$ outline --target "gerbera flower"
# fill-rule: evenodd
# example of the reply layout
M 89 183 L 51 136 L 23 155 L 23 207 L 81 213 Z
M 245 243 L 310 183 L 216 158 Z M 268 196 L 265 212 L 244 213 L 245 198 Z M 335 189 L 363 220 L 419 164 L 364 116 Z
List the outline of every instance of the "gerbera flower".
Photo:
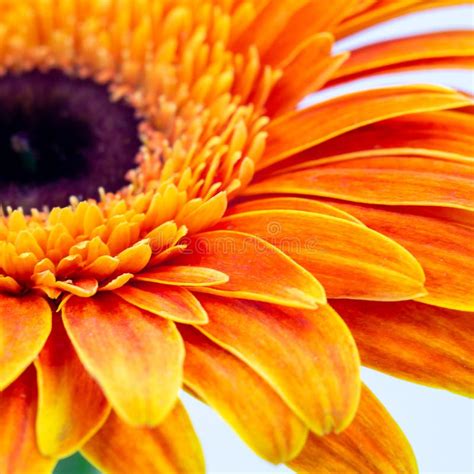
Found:
M 259 456 L 304 472 L 415 472 L 417 466 L 407 440 L 385 409 L 359 380 L 359 352 L 363 364 L 409 380 L 470 395 L 474 392 L 471 312 L 474 308 L 472 233 L 473 185 L 471 99 L 451 89 L 423 85 L 386 88 L 350 94 L 297 111 L 303 96 L 328 84 L 384 71 L 434 66 L 472 66 L 472 44 L 467 32 L 433 34 L 379 44 L 348 54 L 331 54 L 334 40 L 396 15 L 458 1 L 403 1 L 160 0 L 0 0 L 0 135 L 1 159 L 0 198 L 4 209 L 0 227 L 0 473 L 50 472 L 58 459 L 79 450 L 104 472 L 201 472 L 205 469 L 199 443 L 177 393 L 183 387 L 220 413 Z

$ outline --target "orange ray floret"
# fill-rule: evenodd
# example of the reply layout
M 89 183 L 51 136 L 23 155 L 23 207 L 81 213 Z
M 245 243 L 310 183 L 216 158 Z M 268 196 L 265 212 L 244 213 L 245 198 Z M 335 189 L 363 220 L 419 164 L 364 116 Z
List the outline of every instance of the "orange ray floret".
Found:
M 110 411 L 110 406 L 97 383 L 90 376 L 80 361 L 67 337 L 62 323 L 59 318 L 54 318 L 52 331 L 35 364 L 38 382 L 38 407 L 36 421 L 37 444 L 40 451 L 44 456 L 62 457 L 75 452 L 101 427 Z
M 344 77 L 344 80 L 357 78 L 372 74 L 392 72 L 410 69 L 432 67 L 448 68 L 451 62 L 453 67 L 463 64 L 465 68 L 474 67 L 474 46 L 472 40 L 472 31 L 448 31 L 392 40 L 361 48 L 353 52 L 350 57 L 333 76 L 336 80 Z
M 166 472 L 179 474 L 183 472 L 204 473 L 204 461 L 202 451 L 187 414 L 182 404 L 178 402 L 162 423 L 157 428 L 137 428 L 126 424 L 112 412 L 98 435 L 84 446 L 83 454 L 101 469 L 110 472 L 127 474 L 131 472 L 143 470 L 148 473 L 159 473 Z M 182 454 L 184 445 L 186 449 L 186 455 Z M 129 450 L 131 445 L 136 445 L 135 449 Z
M 140 142 L 123 182 L 114 189 L 96 175 L 99 191 L 95 197 L 67 189 L 70 205 L 25 200 L 24 208 L 0 202 L 0 473 L 50 474 L 59 458 L 80 451 L 103 472 L 205 472 L 200 444 L 178 395 L 183 388 L 218 412 L 259 456 L 302 472 L 416 472 L 417 466 L 408 441 L 377 399 L 360 382 L 360 363 L 412 381 L 472 396 L 474 392 L 472 339 L 474 187 L 472 98 L 455 90 L 433 85 L 396 86 L 352 93 L 304 108 L 297 106 L 307 94 L 332 84 L 379 72 L 444 65 L 472 68 L 472 49 L 467 32 L 443 32 L 372 45 L 353 52 L 332 53 L 335 39 L 404 13 L 462 2 L 456 1 L 375 0 L 322 2 L 317 0 L 0 0 L 0 83 L 61 71 L 61 81 L 81 81 L 105 91 L 106 101 L 130 108 L 137 122 L 128 131 Z M 36 150 L 22 134 L 8 132 L 5 140 L 35 178 L 25 187 L 2 176 L 0 190 L 14 188 L 19 195 L 36 189 Z M 32 85 L 31 101 L 40 95 Z
M 373 472 L 382 473 L 417 473 L 418 469 L 413 452 L 400 428 L 369 389 L 364 386 L 357 416 L 351 426 L 341 434 L 321 438 L 311 435 L 303 451 L 289 466 L 298 472 L 307 473 L 320 472 L 326 474 L 331 474 L 338 471 L 353 474 L 369 469 Z M 371 452 L 370 461 L 365 455 L 366 450 Z
M 182 340 L 173 322 L 152 315 L 135 307 L 130 306 L 114 295 L 102 294 L 83 302 L 76 297 L 69 300 L 63 310 L 63 320 L 68 334 L 82 362 L 91 375 L 97 380 L 116 412 L 127 422 L 135 426 L 155 426 L 164 419 L 176 400 L 176 394 L 181 384 L 184 353 Z M 135 380 L 133 389 L 127 382 L 131 379 Z M 124 386 L 129 386 L 125 391 Z
M 397 376 L 437 387 L 441 387 L 472 397 L 474 385 L 474 371 L 471 346 L 474 330 L 470 313 L 445 309 L 411 301 L 390 304 L 375 302 L 361 302 L 345 300 L 338 301 L 334 300 L 330 303 L 336 308 L 348 325 L 356 340 L 364 364 Z M 401 344 L 405 347 L 403 351 L 398 350 Z
M 185 384 L 203 400 L 218 412 L 254 450 L 257 454 L 274 463 L 284 462 L 295 457 L 301 450 L 306 440 L 308 429 L 281 398 L 252 368 L 193 329 L 185 328 L 183 332 L 186 341 Z M 243 398 L 240 391 L 244 389 L 247 395 Z M 233 389 L 236 384 L 241 390 Z M 201 377 L 204 372 L 207 377 Z

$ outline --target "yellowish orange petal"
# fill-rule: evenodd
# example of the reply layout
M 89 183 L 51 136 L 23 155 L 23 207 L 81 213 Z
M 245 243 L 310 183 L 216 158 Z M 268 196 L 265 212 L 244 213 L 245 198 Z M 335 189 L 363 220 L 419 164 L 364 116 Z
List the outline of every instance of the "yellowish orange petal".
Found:
M 210 268 L 191 266 L 179 266 L 173 265 L 167 266 L 163 265 L 152 270 L 137 275 L 135 279 L 139 281 L 144 281 L 156 283 L 161 283 L 167 285 L 173 285 L 190 287 L 201 286 L 212 286 L 222 284 L 228 282 L 229 278 L 226 274 Z
M 358 411 L 355 420 L 343 433 L 321 437 L 311 434 L 301 454 L 293 461 L 289 463 L 289 467 L 300 473 L 315 474 L 332 474 L 336 473 L 353 474 L 365 473 L 370 474 L 416 474 L 418 470 L 416 461 L 410 444 L 399 427 L 383 406 L 369 390 L 364 386 Z
M 98 281 L 94 278 L 86 278 L 73 281 L 59 281 L 55 282 L 55 288 L 59 289 L 76 296 L 84 298 L 88 298 L 96 294 L 98 289 Z
M 229 275 L 229 282 L 213 288 L 203 287 L 194 289 L 194 291 L 206 292 L 224 296 L 262 301 L 289 306 L 309 308 L 314 308 L 317 304 L 325 302 L 324 290 L 317 280 L 308 272 L 298 265 L 275 247 L 253 235 L 230 231 L 213 231 L 192 236 L 187 242 L 188 246 L 184 255 L 177 259 L 176 264 L 208 267 Z
M 188 326 L 181 328 L 186 348 L 185 373 L 185 384 L 204 401 L 219 413 L 257 454 L 272 462 L 277 463 L 291 459 L 297 455 L 304 444 L 308 432 L 305 426 L 275 392 L 248 366 L 231 354 L 218 346 L 192 328 Z
M 2 390 L 17 378 L 36 357 L 45 343 L 51 330 L 51 309 L 45 299 L 33 294 L 17 297 L 4 294 L 0 294 L 0 390 Z
M 334 431 L 341 431 L 349 425 L 355 413 L 359 400 L 360 383 L 359 376 L 359 361 L 355 344 L 347 328 L 335 311 L 326 305 L 313 311 L 278 307 L 266 304 L 240 300 L 234 300 L 231 305 L 225 298 L 201 295 L 199 299 L 209 315 L 209 323 L 198 329 L 217 343 L 244 361 L 268 382 L 312 431 L 322 435 Z
M 206 323 L 208 319 L 205 311 L 194 295 L 189 291 L 184 288 L 145 282 L 131 284 L 127 285 L 115 291 L 116 294 L 129 303 L 135 306 L 158 316 L 178 322 L 193 324 L 201 324 Z
M 83 448 L 81 453 L 103 472 L 112 472 L 116 474 L 144 473 L 151 474 L 177 474 L 190 473 L 197 474 L 205 472 L 204 458 L 199 442 L 185 409 L 179 401 L 157 428 L 140 428 L 131 426 L 123 422 L 113 411 L 101 429 Z
M 0 291 L 3 293 L 16 294 L 20 293 L 22 288 L 15 279 L 11 278 L 12 277 L 0 275 Z
M 137 243 L 137 244 L 124 250 L 117 255 L 117 259 L 119 260 L 119 264 L 116 270 L 116 274 L 123 273 L 137 273 L 145 267 L 149 261 L 152 255 L 152 251 L 149 243 L 145 240 Z
M 471 313 L 449 310 L 411 301 L 395 303 L 362 302 L 345 300 L 335 300 L 331 303 L 345 320 L 356 340 L 364 365 L 386 372 L 392 375 L 439 388 L 444 388 L 468 396 L 474 396 L 474 327 Z
M 260 164 L 260 168 L 271 165 L 297 153 L 352 130 L 377 122 L 402 115 L 447 109 L 465 106 L 470 104 L 471 100 L 465 96 L 453 90 L 437 86 L 398 86 L 352 93 L 287 114 L 271 122 L 267 129 L 269 134 L 268 142 L 264 158 Z
M 12 384 L 0 393 L 0 473 L 5 474 L 51 474 L 56 463 L 54 459 L 42 456 L 37 447 L 35 437 L 35 424 L 37 397 L 36 381 L 34 369 L 30 367 Z
M 222 228 L 231 228 L 261 237 L 278 247 L 316 276 L 323 284 L 329 297 L 382 300 L 391 301 L 414 298 L 426 294 L 423 286 L 424 276 L 422 268 L 412 255 L 397 243 L 381 234 L 358 224 L 327 215 L 301 211 L 279 210 L 265 210 L 232 215 L 224 218 L 218 226 Z
M 36 422 L 37 442 L 42 455 L 56 457 L 64 457 L 73 453 L 101 426 L 109 412 L 109 406 L 99 387 L 85 370 L 78 358 L 70 342 L 60 319 L 55 316 L 52 331 L 44 347 L 35 363 L 37 371 L 38 385 L 38 410 Z
M 97 381 L 114 409 L 126 423 L 138 426 L 155 426 L 169 413 L 177 399 L 177 394 L 181 386 L 184 351 L 182 340 L 173 322 L 153 315 L 129 304 L 117 296 L 104 291 L 92 298 L 84 299 L 72 297 L 63 308 L 63 319 L 66 330 L 81 361 L 87 370 Z

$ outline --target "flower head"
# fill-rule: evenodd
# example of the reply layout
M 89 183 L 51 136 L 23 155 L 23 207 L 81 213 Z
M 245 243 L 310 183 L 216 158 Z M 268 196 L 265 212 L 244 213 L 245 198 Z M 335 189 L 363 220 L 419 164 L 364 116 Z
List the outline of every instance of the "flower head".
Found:
M 177 394 L 182 387 L 218 411 L 260 457 L 309 472 L 362 471 L 370 464 L 375 472 L 414 472 L 417 466 L 407 440 L 382 406 L 359 380 L 359 353 L 365 365 L 414 381 L 473 395 L 470 311 L 474 310 L 472 236 L 473 183 L 471 99 L 456 91 L 438 86 L 401 86 L 354 93 L 301 109 L 296 107 L 307 94 L 330 84 L 382 71 L 433 66 L 471 65 L 472 52 L 467 33 L 438 33 L 374 45 L 349 54 L 332 54 L 334 40 L 393 16 L 431 6 L 432 2 L 262 1 L 37 0 L 0 2 L 0 132 L 2 156 L 0 247 L 0 473 L 50 472 L 57 459 L 79 450 L 105 472 L 201 472 L 204 468 L 200 446 Z

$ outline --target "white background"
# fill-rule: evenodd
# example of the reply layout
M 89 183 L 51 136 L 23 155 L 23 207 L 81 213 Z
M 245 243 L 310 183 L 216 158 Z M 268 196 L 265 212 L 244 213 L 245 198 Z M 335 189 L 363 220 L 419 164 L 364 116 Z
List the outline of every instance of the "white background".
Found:
M 410 440 L 417 456 L 421 472 L 425 474 L 432 473 L 467 474 L 474 472 L 473 448 L 474 412 L 472 401 L 446 392 L 411 384 L 364 368 L 363 379 L 390 411 Z M 184 394 L 184 399 L 204 448 L 208 471 L 214 473 L 226 472 L 243 473 L 290 472 L 284 467 L 271 465 L 258 458 L 212 410 Z M 412 15 L 380 25 L 354 37 L 345 40 L 336 46 L 338 51 L 390 38 L 437 30 L 460 29 L 471 29 L 474 25 L 474 12 L 472 7 L 455 7 Z M 422 73 L 390 75 L 376 79 L 357 81 L 349 87 L 339 87 L 327 93 L 319 94 L 304 101 L 304 105 L 350 90 L 386 85 L 418 82 L 438 83 L 454 86 L 474 93 L 474 78 L 472 74 L 464 71 L 430 71 Z

